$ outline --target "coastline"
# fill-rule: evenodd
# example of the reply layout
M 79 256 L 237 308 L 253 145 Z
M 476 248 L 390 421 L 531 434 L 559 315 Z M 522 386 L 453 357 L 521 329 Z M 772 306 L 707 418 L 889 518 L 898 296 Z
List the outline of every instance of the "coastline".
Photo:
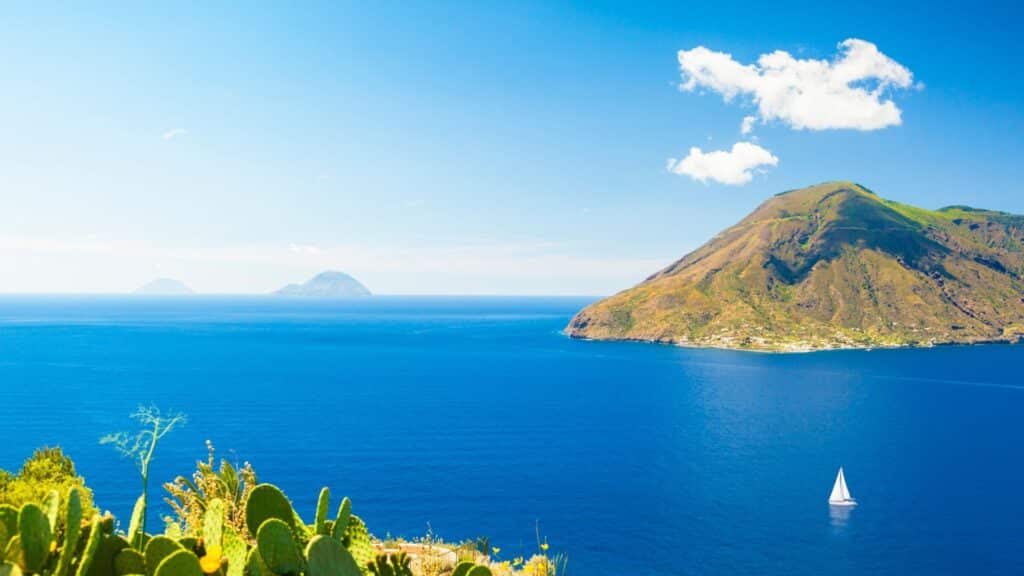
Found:
M 732 351 L 769 354 L 805 354 L 844 351 L 858 351 L 916 349 L 926 349 L 944 347 L 1001 344 L 1015 345 L 1021 343 L 1022 337 L 1018 335 L 1013 337 L 966 341 L 933 341 L 916 344 L 892 344 L 888 343 L 866 344 L 854 344 L 816 347 L 795 345 L 787 347 L 783 346 L 775 347 L 732 346 L 710 342 L 701 343 L 668 339 L 651 339 L 624 337 L 592 337 L 571 333 L 564 329 L 561 334 L 572 340 L 595 342 L 626 342 L 669 346 L 681 348 Z

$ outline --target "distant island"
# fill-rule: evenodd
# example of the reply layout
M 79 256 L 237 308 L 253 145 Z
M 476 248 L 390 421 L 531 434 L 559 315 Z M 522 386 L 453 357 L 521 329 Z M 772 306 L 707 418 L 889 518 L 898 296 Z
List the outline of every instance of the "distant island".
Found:
M 194 291 L 182 282 L 171 278 L 157 278 L 141 286 L 134 291 L 134 294 L 143 295 L 189 295 L 194 294 Z
M 776 351 L 804 351 L 824 349 L 915 346 L 1019 340 L 1024 333 L 1024 216 L 960 206 L 929 210 L 885 200 L 863 186 L 848 182 L 833 182 L 775 195 L 738 223 L 717 235 L 704 245 L 634 287 L 584 308 L 572 319 L 566 331 L 572 338 L 649 341 L 684 345 Z
M 290 284 L 274 292 L 275 296 L 311 298 L 354 298 L 372 296 L 371 292 L 362 284 L 350 275 L 337 271 L 326 271 L 319 274 L 302 284 Z

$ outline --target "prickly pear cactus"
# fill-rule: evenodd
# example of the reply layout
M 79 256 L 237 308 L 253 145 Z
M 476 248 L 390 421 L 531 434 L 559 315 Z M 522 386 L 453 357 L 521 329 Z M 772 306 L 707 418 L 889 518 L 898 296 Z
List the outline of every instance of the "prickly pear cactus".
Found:
M 132 548 L 127 548 L 120 551 L 114 558 L 114 573 L 118 576 L 125 576 L 142 574 L 146 574 L 146 568 L 145 559 L 142 553 Z
M 367 566 L 370 562 L 374 560 L 376 552 L 373 546 L 369 533 L 365 524 L 358 516 L 350 513 L 347 526 L 343 533 L 342 543 L 344 544 L 348 551 L 355 559 L 359 566 Z
M 411 568 L 411 560 L 405 552 L 399 552 L 393 555 L 381 554 L 376 556 L 375 560 L 368 564 L 369 571 L 375 576 L 413 576 Z
M 103 533 L 107 535 L 112 535 L 114 532 L 114 518 L 108 510 L 100 519 L 100 526 Z
M 134 506 L 127 535 L 127 539 L 131 546 L 138 550 L 144 550 L 143 540 L 145 536 L 142 531 L 142 527 L 146 512 L 146 501 L 145 496 L 140 496 L 137 500 Z
M 222 543 L 225 509 L 224 503 L 220 498 L 215 498 L 209 502 L 203 517 L 203 529 L 202 531 L 204 542 L 207 546 L 220 546 Z
M 325 487 L 320 491 L 315 517 L 315 533 L 319 535 L 324 535 L 328 534 L 327 527 L 327 516 L 330 498 L 329 488 Z
M 258 547 L 254 547 L 249 550 L 246 560 L 245 573 L 248 576 L 274 576 L 274 574 L 262 559 Z
M 96 549 L 93 560 L 87 571 L 88 576 L 114 576 L 114 559 L 122 550 L 130 547 L 129 542 L 120 536 L 112 535 L 104 535 L 99 531 L 101 537 Z
M 245 542 L 239 534 L 229 526 L 224 528 L 222 550 L 223 548 L 223 556 L 227 559 L 228 563 L 226 576 L 243 576 L 245 571 L 247 547 Z
M 278 518 L 270 518 L 261 525 L 257 534 L 257 544 L 262 561 L 275 573 L 284 575 L 297 574 L 303 569 L 303 559 L 297 544 L 293 536 L 292 527 Z
M 10 539 L 6 548 L 3 554 L 3 560 L 4 562 L 17 564 L 21 562 L 22 556 L 22 549 L 20 541 L 20 535 L 16 534 L 13 538 Z
M 413 573 L 411 569 L 411 558 L 403 551 L 391 556 L 391 562 L 397 576 L 413 576 Z
M 458 564 L 450 576 L 492 576 L 492 572 L 487 566 L 481 565 L 476 565 L 471 562 L 465 561 Z
M 173 540 L 177 540 L 183 537 L 183 532 L 181 526 L 173 518 L 168 517 L 164 519 L 165 521 L 165 530 L 163 535 Z
M 294 528 L 295 519 L 296 515 L 289 500 L 285 496 L 276 486 L 269 484 L 261 484 L 254 488 L 247 498 L 245 508 L 246 526 L 251 536 L 255 537 L 263 523 L 272 518 L 280 520 Z
M 60 501 L 60 493 L 56 490 L 50 490 L 42 501 L 42 508 L 48 520 L 52 534 L 56 534 L 59 519 Z
M 199 560 L 193 553 L 185 550 L 180 550 L 163 559 L 155 571 L 155 576 L 204 576 L 200 567 Z
M 178 539 L 177 541 L 185 550 L 190 551 L 195 553 L 199 542 L 197 538 L 190 536 L 186 536 Z
M 324 535 L 317 535 L 312 538 L 306 548 L 307 565 L 306 576 L 361 576 L 362 572 L 352 555 L 334 538 Z
M 156 569 L 163 559 L 180 550 L 184 549 L 178 542 L 166 536 L 155 536 L 149 540 L 144 550 L 145 566 L 145 572 L 146 576 L 154 576 Z
M 101 516 L 95 513 L 89 526 L 89 534 L 78 565 L 76 576 L 88 576 L 90 572 L 97 551 L 104 536 L 101 525 Z
M 331 530 L 331 535 L 339 541 L 343 541 L 344 537 L 344 533 L 348 526 L 351 513 L 351 502 L 348 497 L 344 497 L 339 507 L 338 513 Z
M 68 576 L 71 564 L 77 549 L 82 530 L 82 519 L 83 513 L 80 494 L 76 487 L 71 487 L 68 492 L 67 503 L 64 516 L 64 533 L 63 542 L 54 576 Z
M 0 505 L 0 554 L 2 554 L 11 538 L 13 538 L 18 532 L 18 510 L 11 505 Z
M 18 520 L 21 551 L 21 567 L 27 572 L 34 573 L 41 572 L 47 561 L 50 554 L 50 547 L 53 537 L 49 520 L 47 516 L 39 506 L 28 502 L 20 510 Z

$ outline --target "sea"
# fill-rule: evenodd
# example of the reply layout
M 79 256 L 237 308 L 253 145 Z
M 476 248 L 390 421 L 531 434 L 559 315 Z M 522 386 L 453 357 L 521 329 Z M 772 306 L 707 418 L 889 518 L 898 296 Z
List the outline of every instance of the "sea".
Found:
M 1024 377 L 1024 346 L 1000 345 L 781 354 L 682 348 L 654 344 L 575 341 L 561 333 L 572 315 L 593 298 L 379 297 L 341 302 L 287 300 L 259 297 L 130 298 L 126 297 L 10 296 L 0 298 L 0 469 L 16 470 L 36 447 L 59 445 L 72 457 L 100 504 L 126 522 L 141 484 L 132 463 L 98 440 L 107 433 L 134 430 L 129 415 L 140 405 L 185 413 L 189 421 L 160 442 L 151 473 L 151 527 L 168 511 L 159 485 L 194 470 L 211 441 L 220 457 L 252 464 L 260 480 L 280 486 L 309 523 L 320 487 L 328 486 L 336 500 L 345 494 L 376 536 L 417 539 L 429 534 L 453 541 L 486 537 L 502 560 L 536 552 L 539 539 L 567 557 L 566 575 L 1024 574 Z M 858 507 L 830 508 L 827 500 L 840 465 Z

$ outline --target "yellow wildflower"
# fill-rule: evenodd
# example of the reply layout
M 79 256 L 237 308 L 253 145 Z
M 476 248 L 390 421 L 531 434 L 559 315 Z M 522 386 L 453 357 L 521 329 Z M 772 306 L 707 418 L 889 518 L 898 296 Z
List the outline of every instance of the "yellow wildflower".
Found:
M 523 564 L 524 560 L 525 559 L 521 556 L 517 557 L 513 560 L 513 566 L 517 567 Z
M 549 545 L 545 540 L 545 542 L 540 544 L 540 546 L 541 550 L 546 551 L 549 549 Z
M 222 551 L 220 546 L 216 545 L 213 545 L 206 548 L 206 554 L 200 560 L 200 567 L 205 574 L 212 574 L 217 572 L 220 568 Z
M 496 555 L 500 553 L 501 549 L 498 547 L 492 547 L 491 549 L 494 555 Z

